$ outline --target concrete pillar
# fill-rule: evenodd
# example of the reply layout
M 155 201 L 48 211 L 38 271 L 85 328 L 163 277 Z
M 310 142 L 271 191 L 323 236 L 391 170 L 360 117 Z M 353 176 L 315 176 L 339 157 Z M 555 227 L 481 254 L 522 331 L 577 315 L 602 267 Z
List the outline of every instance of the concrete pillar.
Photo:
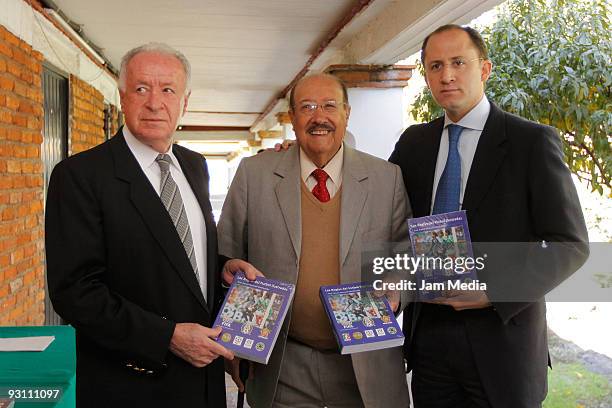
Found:
M 351 113 L 348 125 L 348 130 L 355 139 L 355 148 L 386 160 L 393 150 L 395 144 L 404 129 L 403 116 L 403 89 L 407 84 L 415 67 L 410 66 L 344 65 L 332 65 L 325 71 L 342 79 L 347 86 Z M 350 139 L 350 135 L 348 135 L 347 143 Z

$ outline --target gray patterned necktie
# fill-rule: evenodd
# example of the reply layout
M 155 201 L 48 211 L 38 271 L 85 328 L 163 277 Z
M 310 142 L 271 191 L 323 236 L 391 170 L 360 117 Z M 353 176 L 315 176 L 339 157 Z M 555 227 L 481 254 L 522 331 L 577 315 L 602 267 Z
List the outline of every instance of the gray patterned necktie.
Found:
M 171 175 L 169 167 L 172 160 L 170 156 L 166 154 L 159 154 L 156 159 L 161 171 L 160 197 L 172 220 L 186 252 L 199 284 L 200 280 L 192 237 L 186 213 L 178 187 Z

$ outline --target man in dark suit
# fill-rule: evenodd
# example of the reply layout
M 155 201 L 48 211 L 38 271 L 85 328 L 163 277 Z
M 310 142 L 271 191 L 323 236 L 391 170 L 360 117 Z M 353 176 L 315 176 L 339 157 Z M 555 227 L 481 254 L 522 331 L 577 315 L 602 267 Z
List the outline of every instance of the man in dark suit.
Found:
M 405 352 L 412 372 L 412 389 L 415 407 L 539 407 L 546 396 L 548 354 L 544 295 L 577 269 L 588 257 L 587 233 L 578 197 L 567 167 L 564 162 L 559 138 L 554 129 L 528 121 L 500 110 L 484 97 L 484 87 L 492 68 L 483 39 L 472 28 L 449 25 L 438 28 L 424 40 L 421 53 L 427 84 L 436 102 L 444 108 L 445 115 L 429 123 L 409 127 L 400 138 L 389 160 L 401 167 L 415 217 L 464 209 L 473 242 L 496 243 L 505 253 L 501 261 L 487 264 L 480 277 L 489 284 L 486 291 L 455 291 L 430 303 L 413 304 L 405 313 L 404 330 L 411 339 Z M 503 291 L 514 284 L 512 292 Z M 518 253 L 524 257 L 507 257 Z
M 75 327 L 77 339 L 77 402 L 80 407 L 225 407 L 224 371 L 221 356 L 232 360 L 232 353 L 214 341 L 221 328 L 211 329 L 221 294 L 218 272 L 216 230 L 208 193 L 209 176 L 205 160 L 201 155 L 172 143 L 178 120 L 185 112 L 189 95 L 190 64 L 180 52 L 162 44 L 147 44 L 128 52 L 122 61 L 119 85 L 126 125 L 108 142 L 65 160 L 56 166 L 50 180 L 46 211 L 46 243 L 49 290 L 54 307 L 64 320 Z

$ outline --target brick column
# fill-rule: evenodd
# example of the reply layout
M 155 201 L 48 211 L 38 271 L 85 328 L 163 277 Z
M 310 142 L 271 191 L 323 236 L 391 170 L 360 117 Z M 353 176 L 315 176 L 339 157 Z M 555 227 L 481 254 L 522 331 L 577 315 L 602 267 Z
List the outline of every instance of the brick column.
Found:
M 70 118 L 70 131 L 69 156 L 91 148 L 104 142 L 105 138 L 104 131 L 104 96 L 96 89 L 72 74 L 70 77 L 70 97 L 71 101 Z
M 43 255 L 44 250 L 43 235 L 43 181 L 40 148 L 42 142 L 43 98 L 41 87 L 42 55 L 0 25 L 0 325 L 39 325 L 44 323 L 44 278 Z

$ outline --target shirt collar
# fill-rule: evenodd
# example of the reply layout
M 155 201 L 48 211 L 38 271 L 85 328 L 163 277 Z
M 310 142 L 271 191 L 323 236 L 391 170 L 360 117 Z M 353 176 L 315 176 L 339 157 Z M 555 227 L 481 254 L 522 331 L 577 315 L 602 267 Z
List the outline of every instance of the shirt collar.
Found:
M 445 127 L 451 124 L 456 124 L 461 126 L 465 128 L 479 131 L 483 130 L 488 117 L 490 112 L 490 104 L 487 98 L 483 94 L 483 96 L 477 105 L 465 115 L 462 119 L 455 123 L 445 114 L 444 127 Z
M 140 165 L 144 169 L 149 168 L 152 164 L 156 164 L 156 158 L 160 153 L 142 142 L 133 135 L 127 126 L 123 126 L 123 133 L 126 143 Z M 171 157 L 173 166 L 180 170 L 176 157 L 173 152 L 171 147 L 166 153 Z
M 328 175 L 334 184 L 339 185 L 343 164 L 343 152 L 344 148 L 343 143 L 338 151 L 326 165 L 322 168 Z M 300 164 L 302 180 L 306 181 L 306 180 L 317 167 L 300 147 Z

